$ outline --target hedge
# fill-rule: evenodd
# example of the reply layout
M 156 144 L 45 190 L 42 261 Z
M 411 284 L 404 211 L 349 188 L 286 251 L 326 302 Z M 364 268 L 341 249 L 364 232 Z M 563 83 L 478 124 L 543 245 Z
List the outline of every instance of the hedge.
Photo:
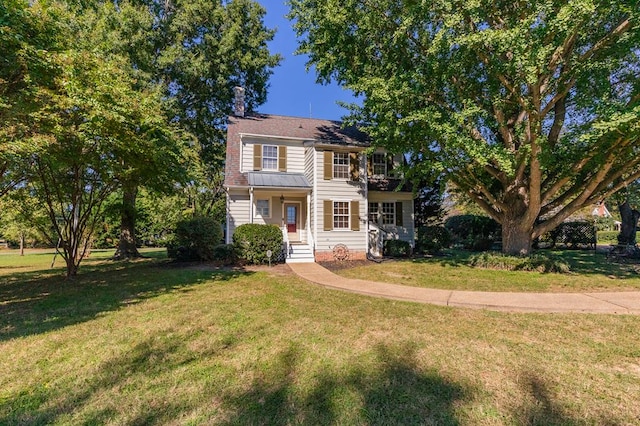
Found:
M 416 250 L 421 253 L 429 253 L 431 254 L 440 252 L 444 248 L 448 248 L 451 243 L 451 235 L 447 229 L 443 226 L 422 226 L 417 228 L 417 235 Z
M 466 215 L 460 215 L 449 217 L 445 222 L 445 228 L 450 232 L 453 244 L 462 246 L 463 248 L 478 251 L 489 250 L 495 241 L 500 241 L 501 237 L 501 226 L 493 219 L 485 216 L 473 215 L 470 214 Z
M 383 247 L 383 253 L 385 256 L 396 257 L 408 257 L 411 253 L 411 247 L 409 242 L 401 240 L 385 240 Z
M 272 253 L 272 263 L 282 258 L 280 255 L 283 248 L 283 238 L 281 229 L 275 225 L 247 224 L 243 224 L 236 228 L 233 235 L 233 244 L 239 259 L 249 264 L 264 264 L 268 263 L 269 259 L 266 254 L 269 249 Z
M 214 249 L 222 242 L 222 231 L 220 226 L 213 218 L 207 217 L 198 217 L 190 219 L 184 220 L 177 223 L 173 236 L 167 244 L 167 249 L 168 257 L 181 261 L 191 261 L 198 260 L 205 261 L 214 260 Z

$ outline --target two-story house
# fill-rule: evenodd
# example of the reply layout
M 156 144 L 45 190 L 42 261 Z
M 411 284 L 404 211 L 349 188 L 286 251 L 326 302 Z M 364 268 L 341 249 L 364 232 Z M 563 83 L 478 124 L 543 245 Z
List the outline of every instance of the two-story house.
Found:
M 245 116 L 241 88 L 237 93 L 235 115 L 229 118 L 224 186 L 227 192 L 227 211 L 226 236 L 228 244 L 237 226 L 247 223 L 274 224 L 281 227 L 287 250 L 287 262 L 300 261 L 321 261 L 339 259 L 365 259 L 367 255 L 382 256 L 383 239 L 402 239 L 414 244 L 413 193 L 392 174 L 403 156 L 392 157 L 381 151 L 365 156 L 365 150 L 371 145 L 368 136 L 354 128 L 342 128 L 341 122 L 307 118 L 257 114 Z

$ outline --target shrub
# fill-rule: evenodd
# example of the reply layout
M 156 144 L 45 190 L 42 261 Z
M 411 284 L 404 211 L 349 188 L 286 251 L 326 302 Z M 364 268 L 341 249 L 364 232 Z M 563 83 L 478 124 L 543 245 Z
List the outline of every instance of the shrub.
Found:
M 442 226 L 420 226 L 417 231 L 417 251 L 424 253 L 438 253 L 444 248 L 448 248 L 451 243 L 451 236 L 448 230 Z
M 215 246 L 213 250 L 213 260 L 219 262 L 224 265 L 231 265 L 237 262 L 237 256 L 235 246 L 232 244 L 220 244 Z
M 181 261 L 186 261 L 201 260 L 206 261 L 214 259 L 214 248 L 219 245 L 222 239 L 222 231 L 220 226 L 211 217 L 199 217 L 181 221 L 177 223 L 173 237 L 167 245 L 168 257 Z
M 617 237 L 620 233 L 617 231 L 598 231 L 597 234 L 597 242 L 600 244 L 617 244 L 618 242 Z
M 570 272 L 570 266 L 563 260 L 539 254 L 535 254 L 527 257 L 510 256 L 497 253 L 485 252 L 478 254 L 472 255 L 469 260 L 470 266 L 491 269 L 496 269 L 514 271 L 534 271 L 546 273 L 554 272 L 557 273 L 566 273 Z
M 279 258 L 279 254 L 282 250 L 282 245 L 283 241 L 281 229 L 275 225 L 247 224 L 243 224 L 236 228 L 233 235 L 233 242 L 238 258 L 250 264 L 264 264 L 268 262 L 268 258 L 266 254 L 268 250 L 272 250 L 272 262 Z
M 411 247 L 409 242 L 401 240 L 384 240 L 383 253 L 385 256 L 396 257 L 406 257 L 410 255 L 411 251 Z
M 470 215 L 463 215 L 453 216 L 447 219 L 445 223 L 445 228 L 450 232 L 453 245 L 454 244 L 460 245 L 464 248 L 479 251 L 490 249 L 494 242 L 500 240 L 501 235 L 501 227 L 496 221 L 491 218 L 483 216 L 468 214 Z
M 551 246 L 555 246 L 557 244 L 562 244 L 574 248 L 578 246 L 593 246 L 596 242 L 596 228 L 592 223 L 580 221 L 575 222 L 566 222 L 562 223 L 557 227 L 548 233 L 540 237 L 541 241 L 549 241 Z

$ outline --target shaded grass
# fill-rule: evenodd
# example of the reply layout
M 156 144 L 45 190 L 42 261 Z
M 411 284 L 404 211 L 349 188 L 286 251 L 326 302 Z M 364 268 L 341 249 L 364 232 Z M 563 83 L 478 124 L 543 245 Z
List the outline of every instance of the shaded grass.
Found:
M 199 264 L 185 269 L 150 261 L 88 271 L 78 281 L 44 278 L 50 296 L 58 299 L 49 306 L 69 319 L 55 327 L 42 327 L 20 319 L 32 315 L 39 317 L 42 300 L 28 301 L 14 317 L 15 331 L 0 342 L 0 424 L 125 424 L 248 424 L 493 425 L 536 424 L 544 425 L 635 424 L 640 415 L 636 397 L 640 392 L 640 351 L 637 344 L 640 324 L 634 316 L 534 314 L 510 314 L 430 306 L 370 298 L 313 286 L 275 268 L 256 271 L 218 271 Z M 29 281 L 5 283 L 20 295 L 43 283 L 37 277 Z M 87 309 L 94 300 L 111 300 Z
M 639 265 L 622 264 L 607 261 L 605 255 L 591 251 L 566 250 L 540 253 L 542 255 L 555 257 L 557 263 L 569 264 L 571 273 L 546 273 L 531 271 L 511 271 L 470 267 L 472 252 L 456 251 L 449 252 L 447 256 L 388 261 L 378 264 L 373 263 L 334 271 L 341 276 L 430 288 L 482 291 L 565 292 L 636 290 L 640 289 Z

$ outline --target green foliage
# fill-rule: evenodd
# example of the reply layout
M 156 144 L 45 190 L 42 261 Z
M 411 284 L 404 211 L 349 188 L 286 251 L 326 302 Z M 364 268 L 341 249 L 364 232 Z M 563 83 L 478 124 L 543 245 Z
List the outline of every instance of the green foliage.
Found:
M 409 242 L 401 240 L 385 240 L 383 246 L 383 252 L 384 256 L 395 257 L 407 257 L 411 255 L 411 247 Z
M 272 259 L 276 259 L 278 253 L 282 251 L 283 247 L 283 241 L 282 232 L 278 226 L 274 225 L 248 224 L 244 224 L 237 227 L 233 234 L 233 242 L 239 259 L 249 264 L 264 264 L 268 263 L 267 251 L 271 250 L 273 254 Z
M 215 246 L 213 252 L 213 260 L 219 262 L 224 265 L 232 265 L 237 262 L 238 258 L 234 244 L 220 244 Z
M 598 231 L 597 234 L 597 243 L 600 244 L 609 244 L 609 245 L 618 243 L 617 238 L 620 232 L 616 231 Z
M 433 254 L 439 252 L 444 248 L 448 248 L 451 243 L 451 233 L 443 226 L 422 226 L 417 228 L 417 237 L 416 248 L 418 252 Z
M 494 220 L 488 217 L 468 214 L 449 217 L 445 222 L 445 228 L 450 232 L 453 245 L 460 245 L 466 249 L 477 251 L 489 250 L 492 246 L 494 242 L 499 241 L 501 230 L 500 225 Z
M 595 225 L 597 230 L 600 231 L 613 231 L 615 228 L 615 222 L 613 218 L 611 217 L 596 217 L 595 220 Z
M 566 222 L 562 223 L 552 231 L 541 237 L 541 241 L 550 243 L 553 246 L 561 244 L 575 248 L 582 246 L 593 247 L 596 243 L 596 229 L 593 223 L 577 221 L 579 222 Z
M 640 81 L 637 77 L 640 66 L 640 9 L 635 1 L 492 2 L 484 0 L 467 2 L 378 0 L 373 7 L 364 6 L 360 0 L 291 0 L 291 18 L 300 40 L 299 52 L 307 55 L 321 82 L 335 81 L 363 97 L 360 105 L 351 105 L 350 122 L 360 123 L 376 143 L 393 152 L 403 152 L 421 159 L 409 172 L 410 176 L 427 177 L 442 171 L 450 181 L 515 237 L 505 239 L 507 252 L 520 252 L 532 238 L 552 229 L 576 211 L 608 197 L 640 177 Z
M 515 271 L 535 271 L 545 273 L 570 273 L 570 268 L 569 264 L 559 258 L 536 253 L 530 256 L 522 257 L 505 255 L 491 252 L 485 252 L 472 255 L 469 259 L 469 265 L 482 268 Z
M 216 259 L 216 248 L 219 246 L 222 239 L 222 231 L 220 225 L 211 218 L 207 217 L 197 217 L 178 222 L 173 237 L 167 245 L 167 252 L 169 257 L 181 261 L 208 261 Z

